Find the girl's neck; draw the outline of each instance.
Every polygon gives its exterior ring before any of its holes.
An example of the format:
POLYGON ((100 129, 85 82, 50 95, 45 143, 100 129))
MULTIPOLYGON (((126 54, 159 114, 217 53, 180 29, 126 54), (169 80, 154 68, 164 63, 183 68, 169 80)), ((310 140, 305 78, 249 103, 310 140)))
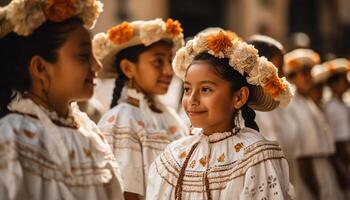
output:
POLYGON ((51 111, 55 111, 58 115, 59 116, 65 118, 68 116, 69 110, 69 102, 50 102, 44 98, 39 95, 38 95, 33 92, 29 92, 25 95, 29 98, 35 103, 51 111))
POLYGON ((233 125, 222 127, 213 128, 207 127, 209 128, 203 128, 203 134, 208 136, 213 134, 216 133, 231 132, 235 127, 234 123, 233 125))

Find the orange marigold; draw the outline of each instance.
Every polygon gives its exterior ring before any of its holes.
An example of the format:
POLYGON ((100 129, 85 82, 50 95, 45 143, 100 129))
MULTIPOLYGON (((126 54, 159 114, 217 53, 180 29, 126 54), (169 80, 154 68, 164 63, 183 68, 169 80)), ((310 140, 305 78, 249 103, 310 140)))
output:
POLYGON ((230 47, 232 47, 232 42, 233 36, 232 34, 228 34, 222 31, 221 30, 218 34, 214 35, 208 36, 207 40, 208 48, 215 52, 213 53, 218 53, 230 47))
POLYGON ((329 63, 325 66, 327 66, 328 71, 332 73, 336 71, 336 67, 331 63, 329 63))
POLYGON ((133 29, 129 24, 128 22, 124 22, 120 24, 116 26, 115 26, 108 30, 108 36, 110 40, 114 43, 118 45, 123 43, 126 42, 132 38, 134 34, 134 30, 133 29))
POLYGON ((76 14, 76 8, 75 6, 77 2, 77 0, 44 0, 42 4, 43 11, 47 19, 50 21, 56 22, 60 22, 72 17, 76 14))
POLYGON ((282 81, 277 75, 273 75, 273 77, 271 77, 265 85, 264 88, 265 92, 274 98, 278 97, 278 96, 286 90, 286 86, 282 81))
POLYGON ((166 32, 174 37, 178 36, 179 34, 183 32, 183 29, 181 28, 181 24, 178 20, 174 20, 169 18, 166 22, 166 32))

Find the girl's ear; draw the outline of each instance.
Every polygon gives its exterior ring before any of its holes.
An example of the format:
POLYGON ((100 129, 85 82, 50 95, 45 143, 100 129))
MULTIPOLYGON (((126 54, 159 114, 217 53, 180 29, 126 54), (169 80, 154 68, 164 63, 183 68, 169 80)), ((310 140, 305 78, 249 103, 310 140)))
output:
POLYGON ((120 66, 121 70, 125 75, 128 79, 130 79, 134 77, 135 76, 136 68, 135 64, 132 62, 126 59, 122 59, 120 63, 120 66))
POLYGON ((249 88, 245 86, 241 88, 237 91, 235 93, 232 100, 233 107, 237 110, 238 110, 245 105, 248 100, 249 96, 249 88))
POLYGON ((35 55, 37 56, 33 56, 30 62, 29 67, 29 72, 33 80, 38 80, 45 83, 49 81, 48 64, 42 57, 35 55))

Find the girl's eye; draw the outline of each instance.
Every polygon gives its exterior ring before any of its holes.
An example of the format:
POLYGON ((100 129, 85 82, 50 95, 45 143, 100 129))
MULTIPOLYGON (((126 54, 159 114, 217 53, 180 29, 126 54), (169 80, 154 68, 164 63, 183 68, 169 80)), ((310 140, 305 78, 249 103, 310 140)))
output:
POLYGON ((184 87, 183 90, 184 88, 184 93, 187 94, 189 94, 191 92, 189 87, 184 87))
POLYGON ((163 65, 164 62, 163 61, 161 58, 158 58, 154 60, 153 63, 155 66, 159 66, 163 65))
POLYGON ((201 90, 201 92, 206 93, 208 93, 212 91, 211 89, 207 87, 203 87, 201 90))
POLYGON ((90 60, 90 54, 80 54, 79 57, 80 60, 86 62, 90 60))

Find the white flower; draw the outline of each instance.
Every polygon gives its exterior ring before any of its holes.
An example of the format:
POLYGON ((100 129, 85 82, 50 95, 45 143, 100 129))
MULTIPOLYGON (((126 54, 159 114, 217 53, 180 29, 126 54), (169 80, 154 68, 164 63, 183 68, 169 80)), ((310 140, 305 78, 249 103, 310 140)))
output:
POLYGON ((19 33, 17 34, 27 36, 29 35, 44 22, 45 22, 45 17, 41 7, 40 0, 14 0, 8 5, 7 10, 7 17, 9 21, 13 24, 14 28, 14 32, 19 33))
POLYGON ((160 40, 164 36, 165 32, 165 23, 160 19, 156 19, 154 20, 148 21, 143 23, 140 28, 140 38, 146 47, 147 46, 155 42, 160 40))
POLYGON ((97 33, 93 39, 93 43, 92 41, 94 54, 98 59, 102 60, 100 59, 104 58, 107 55, 112 47, 112 45, 107 35, 108 34, 102 33, 97 33))
POLYGON ((189 55, 185 48, 180 48, 182 49, 178 50, 176 54, 172 63, 174 70, 175 74, 180 78, 183 80, 185 76, 187 69, 192 62, 193 60, 193 56, 189 55))
POLYGON ((80 15, 80 18, 83 20, 84 24, 90 28, 92 28, 95 26, 96 20, 100 14, 103 10, 103 5, 101 2, 93 0, 87 0, 86 2, 82 2, 79 4, 83 4, 83 8, 80 15))
POLYGON ((198 54, 202 52, 207 50, 207 36, 203 34, 200 34, 195 40, 191 40, 193 44, 193 47, 194 53, 198 54))

